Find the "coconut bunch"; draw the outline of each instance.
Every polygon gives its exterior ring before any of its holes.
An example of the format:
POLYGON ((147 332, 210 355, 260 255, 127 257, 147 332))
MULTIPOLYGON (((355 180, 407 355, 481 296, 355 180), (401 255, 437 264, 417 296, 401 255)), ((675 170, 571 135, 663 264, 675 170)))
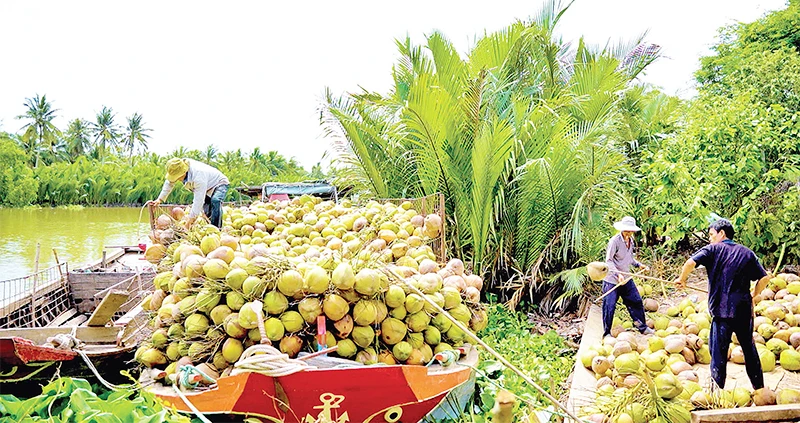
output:
MULTIPOLYGON (((756 299, 754 326, 755 331, 753 335, 765 371, 772 371, 778 364, 785 370, 800 371, 800 297, 800 277, 793 274, 780 274, 770 280, 767 286, 756 299)), ((740 364, 744 362, 741 347, 733 346, 729 360, 740 364)))
MULTIPOLYGON (((147 367, 166 368, 166 374, 173 374, 180 363, 205 363, 212 374, 226 374, 248 346, 261 342, 260 320, 264 327, 264 335, 280 350, 293 357, 303 350, 316 351, 317 317, 326 316, 326 346, 338 345, 337 356, 367 364, 427 364, 435 353, 462 345, 467 335, 408 286, 413 286, 475 332, 487 325, 486 308, 480 304, 481 278, 468 272, 457 258, 441 267, 427 242, 442 231, 438 215, 419 216, 408 202, 401 204, 371 202, 363 207, 310 200, 305 201, 256 203, 248 207, 225 210, 223 230, 207 225, 195 225, 191 231, 158 248, 164 250, 159 262, 162 271, 154 278, 155 292, 146 298, 142 307, 151 313, 154 331, 150 341, 140 347, 135 358, 147 367)), ((182 222, 169 217, 173 228, 182 222)))

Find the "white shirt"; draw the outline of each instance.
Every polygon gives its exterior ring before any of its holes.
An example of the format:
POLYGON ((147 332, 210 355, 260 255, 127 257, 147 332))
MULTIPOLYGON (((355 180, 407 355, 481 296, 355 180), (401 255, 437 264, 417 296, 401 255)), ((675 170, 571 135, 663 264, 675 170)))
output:
MULTIPOLYGON (((190 217, 196 217, 202 213, 206 196, 211 196, 216 188, 222 185, 229 185, 229 181, 225 175, 217 169, 204 163, 191 159, 186 159, 189 163, 189 169, 184 180, 184 187, 194 193, 194 195, 190 217)), ((158 200, 164 201, 169 196, 175 184, 166 179, 158 198, 158 200)))

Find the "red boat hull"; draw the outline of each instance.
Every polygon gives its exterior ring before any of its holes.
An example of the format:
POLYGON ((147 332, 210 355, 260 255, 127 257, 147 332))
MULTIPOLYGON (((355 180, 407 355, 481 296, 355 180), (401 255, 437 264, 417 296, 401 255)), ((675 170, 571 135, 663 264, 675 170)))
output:
MULTIPOLYGON (((471 374, 471 367, 455 364, 447 368, 439 368, 419 366, 372 366, 308 370, 276 378, 257 373, 246 373, 220 378, 216 386, 208 390, 185 392, 187 399, 204 414, 235 414, 258 418, 266 422, 287 422, 306 423, 325 421, 338 423, 357 422, 418 422, 440 403, 452 389, 468 381, 471 374)), ((172 388, 159 388, 152 390, 156 395, 183 411, 191 410, 172 388)))

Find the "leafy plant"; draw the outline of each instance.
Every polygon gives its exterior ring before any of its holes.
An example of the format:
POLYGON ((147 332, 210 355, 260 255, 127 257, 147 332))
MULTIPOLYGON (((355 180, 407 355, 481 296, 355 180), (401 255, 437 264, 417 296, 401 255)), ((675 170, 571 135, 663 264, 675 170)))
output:
POLYGON ((40 395, 27 399, 19 399, 12 395, 0 395, 0 423, 37 422, 63 423, 72 422, 121 423, 189 423, 190 419, 168 408, 150 393, 125 389, 114 391, 105 391, 91 386, 85 379, 71 378, 60 378, 44 386, 40 395))

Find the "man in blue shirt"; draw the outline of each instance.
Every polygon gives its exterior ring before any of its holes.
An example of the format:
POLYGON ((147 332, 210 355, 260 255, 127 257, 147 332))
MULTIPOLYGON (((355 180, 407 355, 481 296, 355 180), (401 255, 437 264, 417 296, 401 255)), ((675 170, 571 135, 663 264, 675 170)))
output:
POLYGON ((746 370, 754 390, 764 388, 762 368, 752 335, 753 329, 753 298, 761 293, 771 279, 759 262, 753 251, 732 241, 734 229, 730 221, 720 218, 709 226, 710 245, 705 246, 693 255, 683 266, 680 276, 675 282, 678 287, 684 287, 688 277, 698 264, 705 266, 708 274, 709 284, 708 305, 712 320, 709 338, 709 347, 711 355, 710 369, 712 378, 720 388, 724 388, 726 377, 727 355, 732 333, 735 333, 744 354, 746 370), (750 291, 750 281, 758 280, 752 295, 750 291))

